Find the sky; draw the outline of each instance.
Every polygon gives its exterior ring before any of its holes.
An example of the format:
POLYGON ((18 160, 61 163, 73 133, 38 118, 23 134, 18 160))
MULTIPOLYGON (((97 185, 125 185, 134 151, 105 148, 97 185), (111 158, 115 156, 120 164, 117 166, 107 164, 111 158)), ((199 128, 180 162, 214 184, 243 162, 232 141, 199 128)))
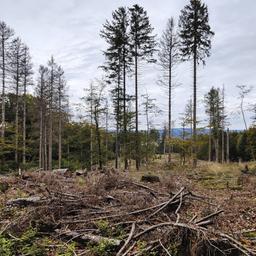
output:
MULTIPOLYGON (((75 107, 84 93, 84 88, 88 88, 90 83, 93 79, 102 77, 102 72, 98 67, 104 63, 103 49, 106 49, 106 44, 99 34, 106 19, 110 20, 112 11, 121 6, 130 6, 136 3, 142 5, 147 11, 158 40, 166 26, 167 21, 171 16, 178 23, 180 11, 188 2, 187 0, 106 0, 0 0, 0 20, 5 21, 28 46, 32 56, 35 74, 40 64, 46 64, 49 58, 53 55, 58 63, 64 67, 69 89, 71 107, 75 113, 75 107)), ((244 84, 253 88, 251 94, 245 98, 246 119, 249 125, 252 121, 251 117, 253 114, 250 109, 256 98, 256 31, 254 27, 256 23, 256 0, 205 0, 204 2, 208 5, 210 24, 215 34, 212 43, 211 57, 206 60, 206 65, 198 68, 198 117, 202 126, 206 124, 206 118, 203 99, 212 86, 221 88, 225 86, 226 111, 228 115, 230 129, 245 129, 239 109, 239 93, 236 86, 244 84)), ((156 103, 163 113, 151 117, 156 128, 162 128, 167 121, 167 107, 168 101, 166 89, 159 86, 158 81, 161 74, 159 66, 140 63, 139 74, 139 94, 148 93, 151 97, 156 99, 156 103)), ((175 82, 178 86, 174 89, 173 98, 173 118, 175 127, 180 127, 180 117, 192 94, 192 63, 188 62, 179 65, 175 71, 175 82)), ((128 77, 128 89, 130 93, 134 93, 133 77, 128 77)), ((145 128, 145 118, 141 114, 140 119, 140 129, 145 128)))

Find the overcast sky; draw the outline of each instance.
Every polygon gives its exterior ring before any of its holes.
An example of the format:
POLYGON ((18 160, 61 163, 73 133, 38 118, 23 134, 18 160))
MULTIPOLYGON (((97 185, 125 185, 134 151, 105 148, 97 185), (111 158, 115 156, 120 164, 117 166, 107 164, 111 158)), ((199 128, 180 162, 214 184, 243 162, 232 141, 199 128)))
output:
MULTIPOLYGON (((155 34, 160 36, 166 25, 168 18, 173 16, 177 23, 180 11, 189 0, 146 0, 142 1, 122 0, 0 0, 0 20, 4 21, 15 30, 16 34, 29 46, 33 60, 35 72, 40 64, 46 64, 51 55, 55 57, 58 63, 63 66, 68 82, 72 105, 78 102, 83 93, 83 88, 88 87, 90 81, 96 77, 100 77, 101 73, 98 67, 105 61, 102 52, 106 46, 104 41, 100 38, 99 33, 106 19, 111 19, 111 12, 120 6, 130 6, 135 3, 142 5, 148 12, 155 34)), ((236 85, 243 84, 255 87, 245 102, 246 106, 255 103, 256 93, 256 32, 255 28, 256 20, 256 0, 206 0, 210 15, 210 23, 215 34, 212 44, 212 55, 207 61, 205 67, 200 67, 198 76, 199 116, 201 121, 205 121, 203 98, 204 94, 213 86, 221 88, 224 83, 226 92, 226 105, 230 120, 230 129, 243 129, 243 123, 238 110, 239 103, 236 85)), ((158 66, 141 65, 139 81, 140 85, 139 91, 140 95, 148 92, 152 98, 156 98, 158 104, 163 111, 162 115, 153 118, 157 127, 162 127, 167 120, 167 92, 156 84, 160 74, 158 66)), ((176 127, 180 127, 179 120, 180 113, 184 111, 184 106, 191 96, 192 92, 192 63, 186 63, 177 68, 175 81, 181 85, 175 89, 173 100, 173 113, 176 127)), ((247 123, 251 123, 252 112, 246 111, 247 123)), ((129 92, 133 92, 133 80, 129 77, 129 92)), ((144 125, 143 118, 141 118, 141 129, 144 125)))

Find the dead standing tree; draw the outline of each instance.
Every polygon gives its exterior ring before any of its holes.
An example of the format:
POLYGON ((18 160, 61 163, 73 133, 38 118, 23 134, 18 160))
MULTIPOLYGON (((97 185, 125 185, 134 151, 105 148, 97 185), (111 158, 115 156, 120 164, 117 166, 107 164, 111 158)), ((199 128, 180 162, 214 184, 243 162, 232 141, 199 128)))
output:
POLYGON ((35 90, 38 99, 39 111, 39 163, 39 169, 47 170, 47 140, 46 133, 47 135, 46 128, 46 116, 47 96, 47 82, 49 73, 48 72, 48 68, 41 65, 39 68, 39 76, 37 85, 35 90))
POLYGON ((1 129, 1 135, 2 141, 4 141, 5 131, 5 100, 6 80, 7 74, 9 67, 8 53, 10 49, 10 47, 11 39, 14 34, 13 30, 7 26, 8 25, 4 22, 0 21, 0 51, 1 49, 0 55, 1 61, 0 68, 1 72, 2 88, 2 92, 1 96, 2 102, 2 117, 1 124, 2 122, 1 129))
POLYGON ((96 141, 97 145, 97 149, 99 168, 102 169, 104 160, 102 150, 102 142, 101 137, 100 124, 101 116, 105 114, 105 105, 104 107, 105 98, 103 95, 105 87, 105 85, 102 81, 98 80, 97 79, 94 83, 92 82, 90 86, 90 89, 86 90, 87 91, 87 95, 81 99, 85 100, 85 102, 88 107, 90 113, 91 125, 91 130, 93 125, 95 126, 96 141))
MULTIPOLYGON (((160 66, 162 67, 163 73, 163 77, 160 82, 166 87, 168 88, 168 135, 170 141, 172 130, 172 95, 174 87, 173 76, 174 78, 174 70, 175 66, 178 62, 178 38, 175 31, 174 24, 174 19, 172 18, 168 20, 168 21, 166 29, 163 33, 160 41, 159 62, 160 66)), ((171 160, 171 147, 169 142, 168 149, 168 161, 170 164, 171 160)))
POLYGON ((136 169, 139 170, 140 166, 140 152, 139 129, 139 122, 138 118, 139 114, 138 95, 139 97, 138 90, 139 85, 138 80, 138 64, 139 60, 145 60, 148 62, 155 62, 153 57, 155 50, 156 43, 155 42, 155 37, 156 36, 152 35, 153 29, 150 23, 147 13, 144 8, 136 4, 132 6, 134 7, 129 8, 131 18, 130 19, 130 38, 131 52, 134 60, 135 94, 135 125, 136 141, 135 145, 136 149, 136 169))
POLYGON ((15 92, 15 158, 16 168, 19 169, 19 164, 20 166, 19 159, 19 104, 20 89, 22 85, 22 77, 23 67, 25 52, 25 47, 23 43, 21 42, 20 38, 16 38, 12 41, 9 54, 10 62, 10 70, 11 80, 13 84, 13 88, 15 92))
POLYGON ((27 114, 27 87, 33 83, 32 80, 32 75, 33 75, 31 59, 29 52, 29 49, 26 45, 24 48, 24 56, 22 65, 23 85, 23 140, 22 138, 23 143, 22 156, 22 160, 23 168, 25 168, 26 162, 26 132, 27 126, 26 128, 27 114))

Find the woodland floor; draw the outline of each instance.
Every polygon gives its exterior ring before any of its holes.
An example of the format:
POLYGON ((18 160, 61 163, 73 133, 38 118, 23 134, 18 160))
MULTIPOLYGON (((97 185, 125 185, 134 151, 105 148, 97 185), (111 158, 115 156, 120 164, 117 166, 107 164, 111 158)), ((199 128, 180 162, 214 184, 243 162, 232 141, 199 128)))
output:
MULTIPOLYGON (((0 255, 6 256, 21 255, 60 255, 64 256, 79 255, 97 255, 101 256, 116 255, 220 255, 256 255, 256 177, 254 173, 241 174, 244 165, 234 164, 227 165, 200 163, 197 169, 193 170, 188 167, 171 167, 157 161, 149 166, 143 166, 140 172, 133 171, 125 172, 109 169, 91 172, 86 175, 78 176, 70 173, 64 174, 45 172, 26 172, 21 177, 9 176, 0 176, 0 238, 0 255), (160 178, 160 182, 140 182, 143 175, 156 175, 160 178)), ((253 164, 249 164, 249 170, 254 168, 253 164)))

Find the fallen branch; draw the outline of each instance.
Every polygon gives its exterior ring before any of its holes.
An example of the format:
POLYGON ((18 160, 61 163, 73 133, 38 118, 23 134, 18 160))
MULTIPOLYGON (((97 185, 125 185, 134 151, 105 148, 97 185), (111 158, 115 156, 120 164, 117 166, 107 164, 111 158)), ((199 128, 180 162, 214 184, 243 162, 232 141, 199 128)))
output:
POLYGON ((181 194, 184 189, 184 187, 182 188, 169 200, 156 211, 149 215, 147 218, 148 219, 152 217, 157 214, 157 213, 161 211, 165 208, 171 203, 181 194))
POLYGON ((171 255, 167 249, 162 243, 160 239, 159 242, 161 246, 164 250, 168 256, 172 256, 171 255))
POLYGON ((218 210, 220 211, 215 212, 204 217, 195 222, 195 224, 200 225, 200 223, 205 221, 218 215, 223 212, 225 211, 222 210, 218 210))
POLYGON ((74 241, 80 242, 78 241, 85 243, 89 241, 93 243, 98 244, 102 242, 106 242, 114 246, 118 246, 121 244, 121 240, 110 238, 100 236, 96 235, 88 234, 81 234, 77 232, 68 230, 63 233, 62 234, 60 230, 56 230, 56 233, 62 236, 71 240, 76 240, 74 241))
POLYGON ((127 239, 124 244, 118 252, 116 256, 120 256, 121 254, 124 250, 131 240, 134 234, 135 230, 135 223, 133 223, 132 226, 131 230, 127 239))

